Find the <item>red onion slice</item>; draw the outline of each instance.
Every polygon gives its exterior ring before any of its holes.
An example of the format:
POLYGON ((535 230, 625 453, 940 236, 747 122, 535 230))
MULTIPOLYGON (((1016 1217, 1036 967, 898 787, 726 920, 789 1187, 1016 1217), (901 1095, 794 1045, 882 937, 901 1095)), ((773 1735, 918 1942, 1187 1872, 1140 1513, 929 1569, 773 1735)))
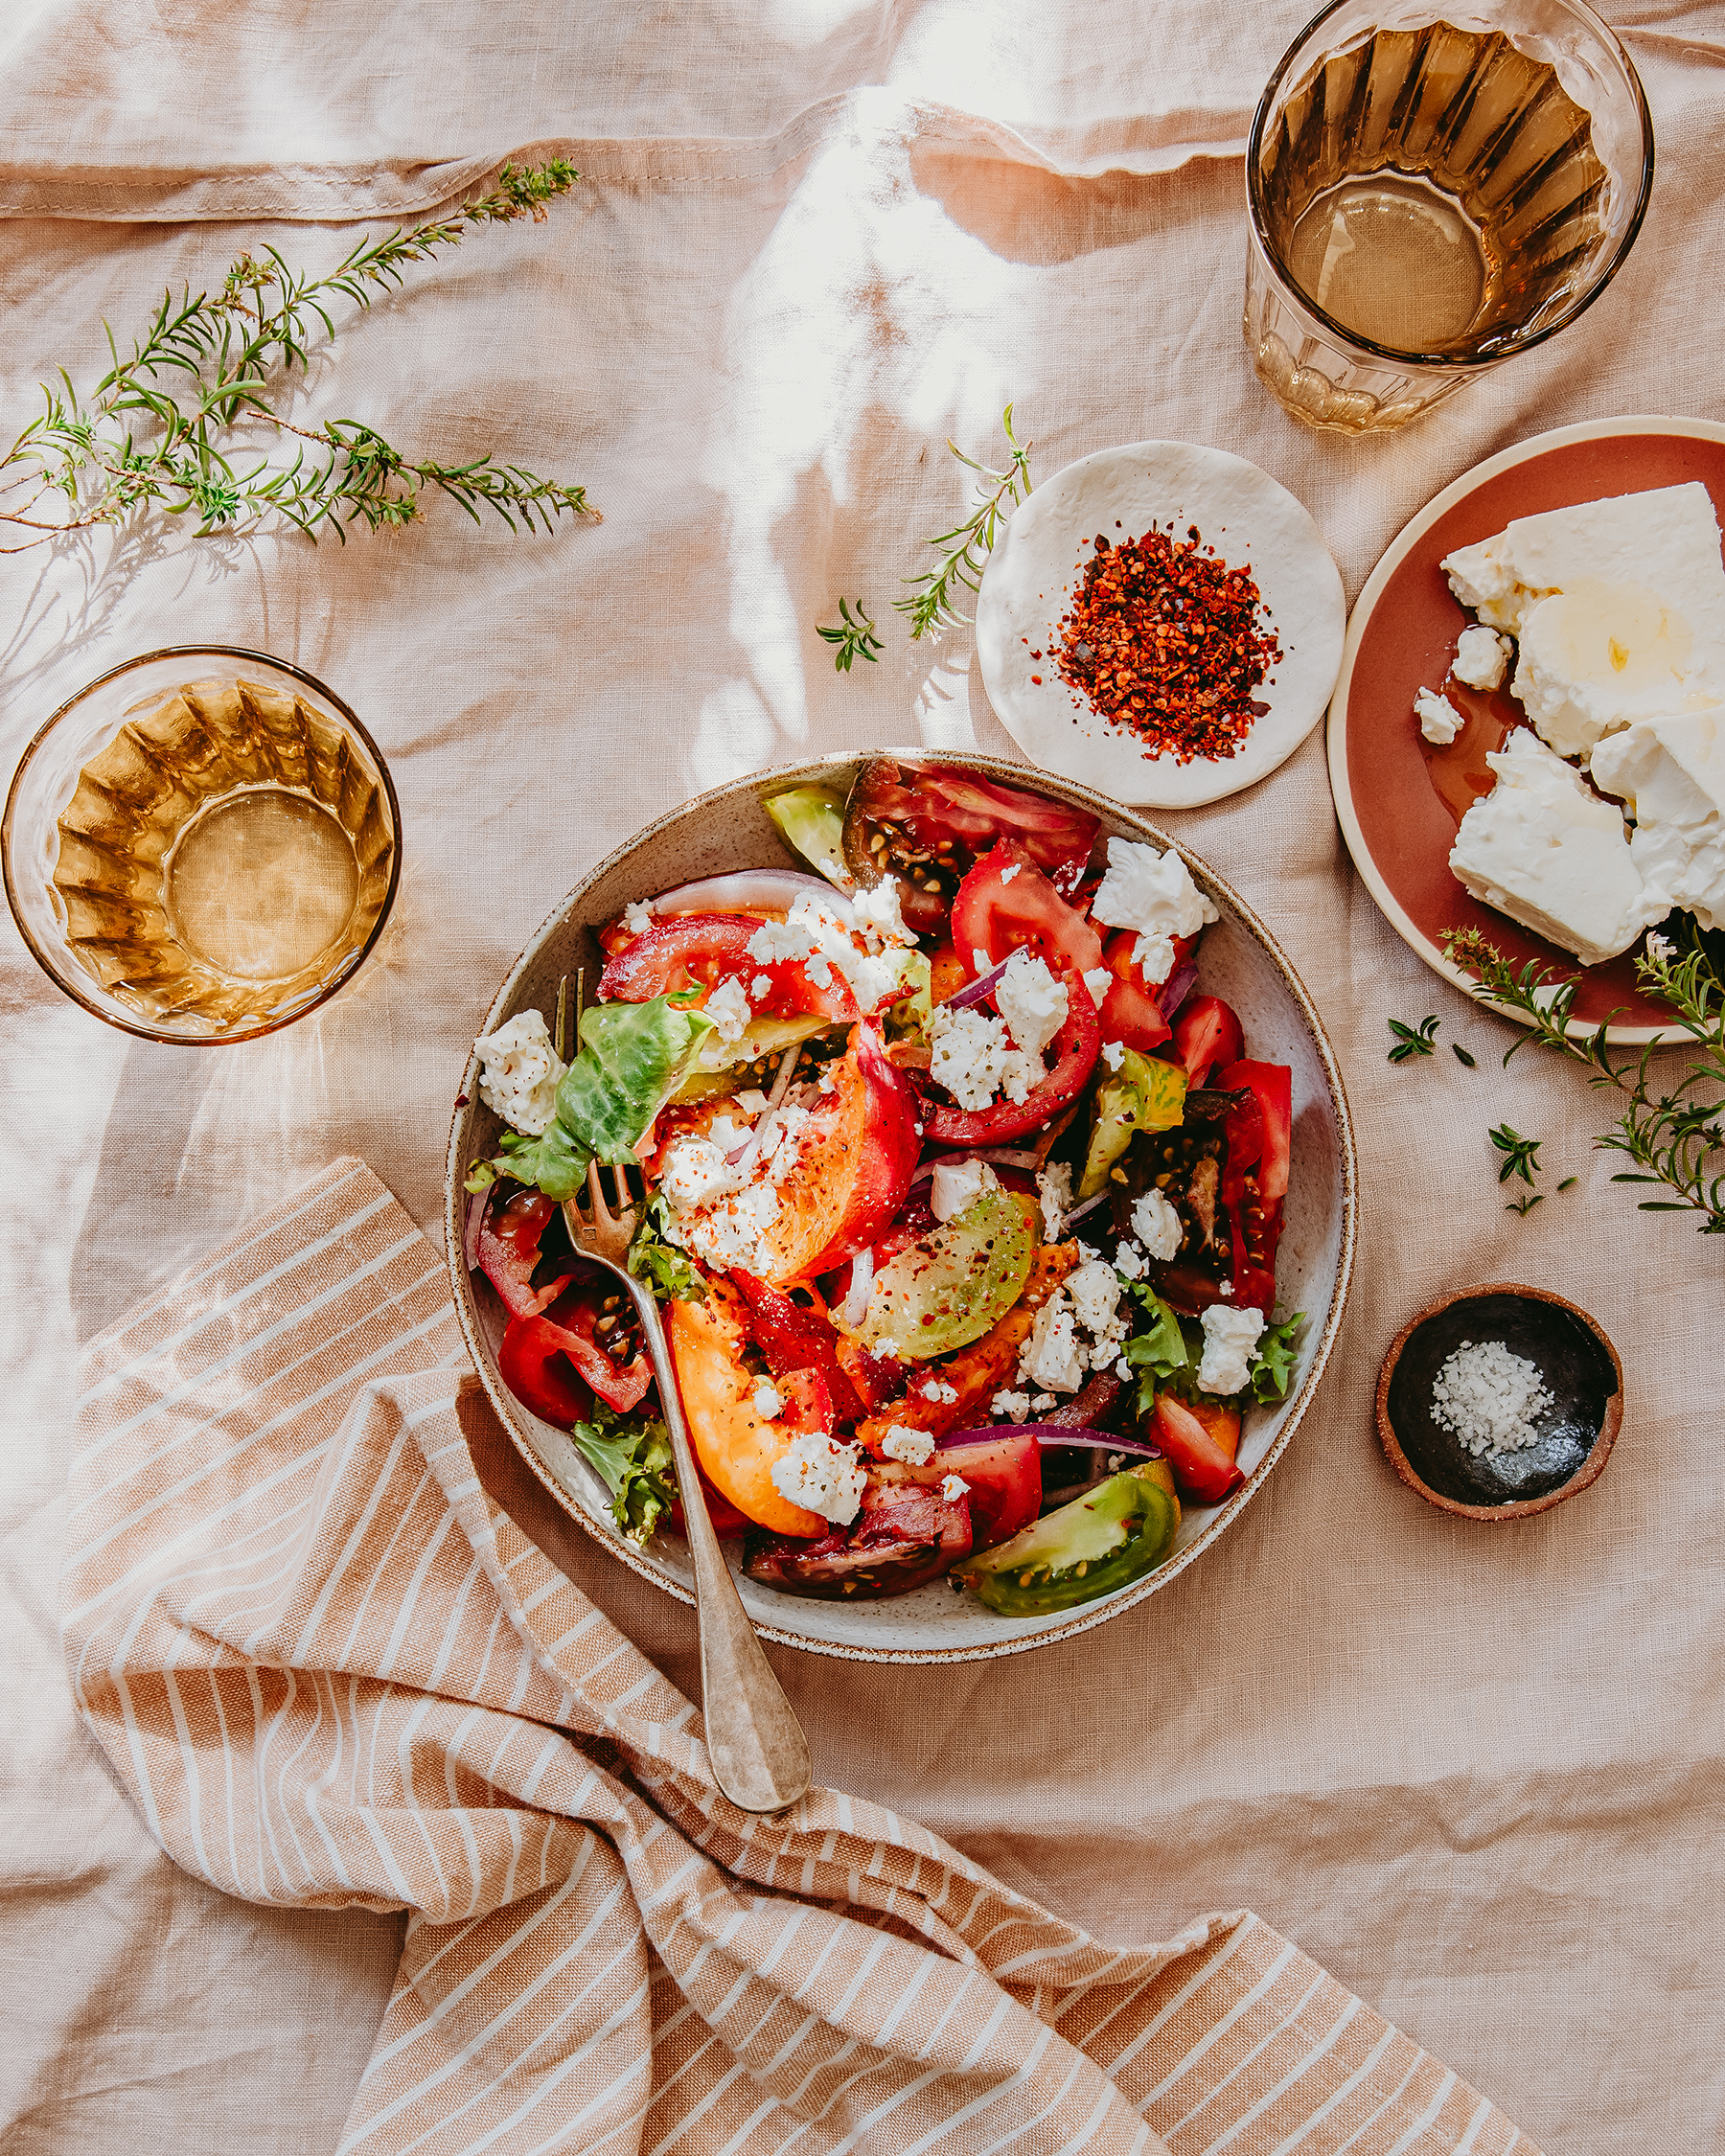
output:
POLYGON ((946 1154, 925 1161, 918 1167, 911 1179, 911 1186, 930 1179, 936 1165, 957 1167, 971 1160, 1030 1172, 1039 1170, 1043 1163, 1035 1153, 999 1148, 946 1154))
POLYGON ((1121 1437, 1106 1432, 1044 1423, 1024 1424, 1000 1424, 944 1434, 936 1441, 941 1452, 995 1442, 1003 1437, 1032 1435, 1041 1451, 1087 1448, 1148 1458, 1162 1457, 1161 1447, 1134 1438, 1121 1437))
POLYGON ((1109 1202, 1110 1193, 1106 1190, 1085 1200, 1068 1211, 1066 1218, 1069 1227, 1093 1210, 1109 1202))
POLYGON ((739 912, 764 907, 787 911, 798 897, 813 892, 842 914, 844 900, 825 879, 791 870, 748 870, 704 879, 678 887, 649 903, 656 920, 695 912, 739 912))
POLYGON ((973 1006, 990 995, 1007 969, 1008 961, 1003 962, 982 976, 959 990, 947 999, 948 1007, 956 1009, 973 1006))
POLYGON ((1189 995, 1196 981, 1196 968, 1187 962, 1176 969, 1169 980, 1155 993, 1164 1022, 1171 1024, 1176 1015, 1189 995))
POLYGON ((465 1256, 470 1273, 476 1273, 480 1271, 480 1235, 486 1212, 496 1185, 493 1184, 472 1198, 466 1217, 464 1242, 465 1256))

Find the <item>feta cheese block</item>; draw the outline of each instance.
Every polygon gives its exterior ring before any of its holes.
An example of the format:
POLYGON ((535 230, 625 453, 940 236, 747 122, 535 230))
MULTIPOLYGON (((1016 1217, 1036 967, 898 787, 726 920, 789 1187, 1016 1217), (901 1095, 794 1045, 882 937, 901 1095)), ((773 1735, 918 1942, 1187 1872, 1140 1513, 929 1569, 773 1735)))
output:
POLYGON ((1725 573, 1718 526, 1706 488, 1694 483, 1599 500, 1516 520, 1502 533, 1447 556, 1442 563, 1456 597, 1488 626, 1516 633, 1520 647, 1512 689, 1542 737, 1564 756, 1585 756, 1598 740, 1639 719, 1725 702, 1725 573))
POLYGON ((1523 727, 1515 729, 1502 750, 1485 759, 1498 777, 1493 791, 1467 811, 1449 859, 1450 868, 1472 895, 1592 965, 1624 952, 1646 926, 1669 908, 1648 895, 1633 859, 1621 813, 1596 796, 1572 768, 1523 727))
POLYGON ((1437 745, 1447 745, 1453 742, 1464 724, 1463 715, 1443 696, 1423 687, 1416 694, 1414 706, 1423 738, 1437 745))
POLYGON ((1597 786, 1625 800, 1636 822, 1630 840, 1631 856, 1643 879, 1649 907, 1663 901, 1663 911, 1681 906, 1690 911, 1705 930, 1725 925, 1725 712, 1714 711, 1642 721, 1598 745, 1591 763, 1597 786))

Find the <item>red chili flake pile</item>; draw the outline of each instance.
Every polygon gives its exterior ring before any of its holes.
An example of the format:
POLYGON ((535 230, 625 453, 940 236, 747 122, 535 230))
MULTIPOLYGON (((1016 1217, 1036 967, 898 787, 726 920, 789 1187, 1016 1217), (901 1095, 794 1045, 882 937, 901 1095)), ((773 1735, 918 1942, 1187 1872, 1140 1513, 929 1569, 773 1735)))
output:
POLYGON ((1153 528, 1138 539, 1112 543, 1100 533, 1068 611, 1060 619, 1060 677, 1103 719, 1135 734, 1150 757, 1172 753, 1181 766, 1199 758, 1226 759, 1239 752, 1255 720, 1271 707, 1253 694, 1283 654, 1274 628, 1257 626, 1263 599, 1249 567, 1230 569, 1191 525, 1184 540, 1153 528))

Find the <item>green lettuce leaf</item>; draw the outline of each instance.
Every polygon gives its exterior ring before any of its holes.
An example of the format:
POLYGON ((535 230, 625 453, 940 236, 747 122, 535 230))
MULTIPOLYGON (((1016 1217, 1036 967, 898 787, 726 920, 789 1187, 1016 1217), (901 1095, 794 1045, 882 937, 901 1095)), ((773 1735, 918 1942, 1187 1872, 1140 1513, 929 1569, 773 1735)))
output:
POLYGON ((559 1084, 557 1120, 606 1165, 636 1164, 635 1144, 695 1066, 702 1043, 715 1027, 703 1013, 676 1007, 667 998, 658 997, 642 1003, 613 1002, 590 1005, 581 1016, 579 1052, 559 1084))
POLYGON ((1145 1309, 1147 1327, 1127 1341, 1121 1352, 1129 1365, 1139 1373, 1139 1387, 1136 1412, 1141 1417, 1152 1412, 1158 1390, 1178 1390, 1184 1382, 1195 1377, 1190 1349, 1177 1313, 1158 1296, 1146 1282, 1129 1282, 1128 1290, 1145 1309))
POLYGON ((1261 1404, 1270 1404, 1285 1396, 1296 1358, 1295 1336, 1305 1318, 1304 1312, 1297 1312, 1289 1319, 1269 1324, 1259 1339, 1250 1372, 1250 1385, 1254 1399, 1261 1404))
POLYGON ((539 1138, 507 1130, 499 1138, 499 1156, 493 1165, 500 1172, 540 1189, 559 1204, 573 1198, 583 1189, 591 1152, 556 1117, 539 1138))
POLYGON ((644 1547, 678 1498, 678 1488, 667 1433, 663 1421, 623 1414, 595 1399, 592 1419, 575 1424, 569 1434, 576 1447, 600 1475, 611 1496, 611 1514, 624 1534, 644 1547))
POLYGON ((656 1300, 662 1303, 677 1300, 703 1303, 707 1299, 704 1282, 694 1263, 668 1238, 669 1217, 664 1198, 656 1195, 642 1209, 640 1221, 626 1256, 629 1273, 648 1283, 656 1300))

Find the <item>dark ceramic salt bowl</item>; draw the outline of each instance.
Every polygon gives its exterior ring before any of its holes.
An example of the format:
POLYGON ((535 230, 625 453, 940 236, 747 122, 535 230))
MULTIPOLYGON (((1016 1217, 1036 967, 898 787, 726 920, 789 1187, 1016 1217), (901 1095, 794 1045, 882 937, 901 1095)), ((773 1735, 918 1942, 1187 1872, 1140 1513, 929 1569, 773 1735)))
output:
POLYGON ((1621 1426, 1623 1403, 1622 1365, 1608 1337, 1587 1314, 1552 1292, 1505 1282, 1471 1287, 1422 1311, 1400 1332, 1383 1365, 1377 1393, 1377 1424, 1384 1450, 1402 1479, 1435 1505, 1462 1517, 1502 1522, 1548 1509, 1588 1486, 1603 1470, 1621 1426), (1433 1415, 1433 1386, 1446 1359, 1466 1342, 1497 1342, 1536 1367, 1552 1403, 1538 1417, 1536 1443, 1510 1451, 1475 1456, 1433 1415))

